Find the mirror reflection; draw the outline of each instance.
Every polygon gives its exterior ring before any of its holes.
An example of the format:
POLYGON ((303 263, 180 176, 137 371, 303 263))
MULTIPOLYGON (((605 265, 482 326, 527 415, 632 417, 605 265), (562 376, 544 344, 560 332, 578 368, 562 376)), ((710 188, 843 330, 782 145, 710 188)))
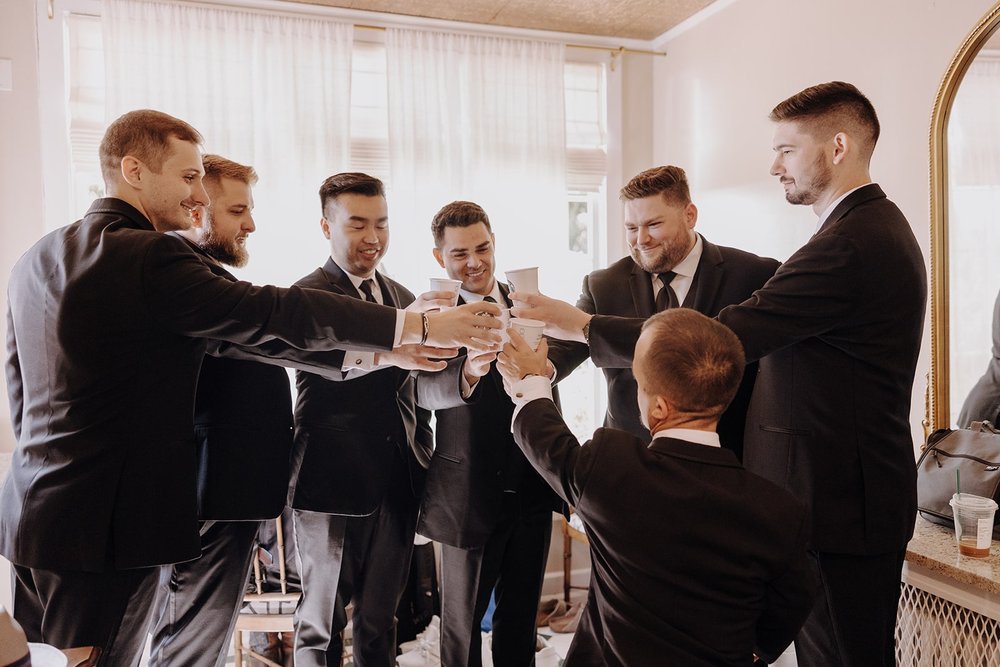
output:
POLYGON ((967 426, 970 421, 986 419, 995 422, 1000 406, 1000 263, 994 260, 991 249, 1000 246, 1000 113, 1000 33, 994 32, 972 62, 956 93, 948 126, 948 234, 950 361, 950 426, 967 426))

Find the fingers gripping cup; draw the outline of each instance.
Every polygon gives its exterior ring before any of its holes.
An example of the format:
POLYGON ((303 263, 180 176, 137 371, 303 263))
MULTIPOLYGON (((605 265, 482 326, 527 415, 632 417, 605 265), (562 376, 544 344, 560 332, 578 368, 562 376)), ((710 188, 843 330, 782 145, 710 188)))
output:
POLYGON ((521 318, 510 318, 510 327, 519 333, 529 344, 533 350, 537 350, 540 341, 542 337, 545 325, 543 321, 521 318))
POLYGON ((960 554, 973 557, 985 558, 989 556, 994 522, 994 515, 998 506, 996 502, 991 499, 964 493, 958 493, 953 495, 949 503, 953 509, 956 540, 958 542, 960 554))
POLYGON ((505 274, 511 291, 526 294, 538 294, 538 267, 525 268, 506 271, 505 274))
POLYGON ((457 305, 459 295, 459 291, 462 284, 462 281, 446 278, 430 278, 430 291, 445 291, 453 293, 450 306, 453 307, 457 305))

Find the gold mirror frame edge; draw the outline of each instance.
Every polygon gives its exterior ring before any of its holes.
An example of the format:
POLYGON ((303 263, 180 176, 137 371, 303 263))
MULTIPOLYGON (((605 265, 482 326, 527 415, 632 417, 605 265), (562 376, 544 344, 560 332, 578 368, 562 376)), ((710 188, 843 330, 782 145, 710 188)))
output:
POLYGON ((925 435, 933 430, 950 426, 950 407, 949 313, 948 294, 949 287, 948 260, 947 126, 955 95, 971 63, 1000 21, 1000 2, 997 2, 980 20, 956 52, 940 84, 933 108, 930 132, 930 270, 931 292, 931 355, 924 423, 925 435))

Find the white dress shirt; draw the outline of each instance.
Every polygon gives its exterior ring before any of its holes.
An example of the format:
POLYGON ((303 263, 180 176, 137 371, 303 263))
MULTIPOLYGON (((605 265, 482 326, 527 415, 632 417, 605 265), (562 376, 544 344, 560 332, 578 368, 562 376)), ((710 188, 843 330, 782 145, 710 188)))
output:
MULTIPOLYGON (((693 283, 694 277, 698 267, 703 250, 703 238, 696 233, 696 242, 687 256, 671 270, 676 274, 670 284, 677 297, 678 304, 682 305, 693 283)), ((657 273, 651 273, 654 300, 662 286, 662 282, 657 273)))

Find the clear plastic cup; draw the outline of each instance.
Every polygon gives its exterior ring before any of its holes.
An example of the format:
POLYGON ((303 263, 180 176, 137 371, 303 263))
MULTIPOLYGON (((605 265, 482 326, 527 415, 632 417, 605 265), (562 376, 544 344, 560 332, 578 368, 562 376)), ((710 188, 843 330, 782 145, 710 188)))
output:
POLYGON ((959 546, 960 554, 971 557, 984 558, 989 557, 994 523, 994 516, 998 506, 996 502, 988 498, 963 493, 953 495, 949 503, 953 510, 956 541, 959 546))

